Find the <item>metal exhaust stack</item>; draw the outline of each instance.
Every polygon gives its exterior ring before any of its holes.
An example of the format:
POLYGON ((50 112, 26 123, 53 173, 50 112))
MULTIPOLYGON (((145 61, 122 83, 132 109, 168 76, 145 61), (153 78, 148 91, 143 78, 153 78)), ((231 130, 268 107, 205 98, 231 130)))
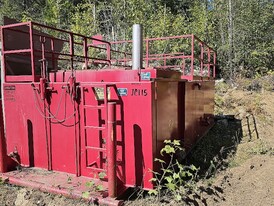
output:
POLYGON ((143 65, 142 66, 143 60, 143 40, 142 29, 142 25, 138 24, 134 24, 133 27, 133 32, 132 37, 133 41, 132 54, 132 69, 135 70, 142 69, 143 65))

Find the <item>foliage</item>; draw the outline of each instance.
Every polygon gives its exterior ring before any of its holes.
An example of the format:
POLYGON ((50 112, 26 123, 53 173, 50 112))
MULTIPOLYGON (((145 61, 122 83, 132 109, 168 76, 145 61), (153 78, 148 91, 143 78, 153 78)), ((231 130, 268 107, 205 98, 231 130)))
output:
POLYGON ((79 33, 85 35, 91 36, 96 31, 95 28, 96 28, 95 23, 96 22, 93 14, 95 6, 94 4, 85 3, 81 3, 76 6, 74 10, 75 11, 71 16, 72 25, 71 26, 71 30, 76 33, 79 33))
POLYGON ((45 6, 43 18, 43 22, 44 22, 47 24, 58 27, 63 29, 67 29, 70 27, 66 26, 71 22, 69 21, 70 17, 70 13, 72 10, 72 5, 71 1, 65 0, 46 0, 45 2, 45 6))
POLYGON ((104 172, 100 172, 98 175, 98 176, 100 180, 98 183, 96 183, 93 181, 92 180, 85 183, 85 187, 88 189, 82 193, 82 197, 86 199, 90 198, 91 194, 94 192, 101 192, 105 191, 106 188, 103 186, 103 182, 102 180, 106 177, 106 173, 104 172))
POLYGON ((237 88, 240 89, 249 91, 253 91, 260 92, 265 90, 266 91, 273 91, 274 89, 274 76, 273 72, 268 71, 267 75, 262 75, 258 73, 256 73, 254 78, 240 78, 240 77, 235 79, 236 85, 237 83, 237 88))
POLYGON ((161 149, 160 154, 164 157, 161 159, 155 158, 155 162, 158 162, 161 166, 160 165, 161 174, 155 171, 152 171, 155 177, 150 180, 155 184, 155 189, 149 191, 149 195, 156 195, 159 201, 163 196, 170 195, 177 201, 181 201, 185 197, 187 193, 193 190, 195 186, 195 180, 198 170, 194 165, 186 166, 180 163, 176 157, 176 154, 183 151, 179 140, 164 140, 165 146, 161 149), (168 158, 168 161, 164 160, 168 158))
MULTIPOLYGON (((22 21, 32 20, 70 30, 92 36, 98 34, 102 34, 106 40, 111 41, 126 39, 131 39, 132 25, 135 23, 143 24, 144 30, 144 37, 156 37, 163 36, 180 35, 188 33, 193 33, 213 47, 217 52, 222 75, 231 79, 235 78, 239 74, 246 77, 253 77, 258 73, 263 75, 270 71, 273 71, 272 63, 274 59, 273 33, 274 27, 274 2, 271 0, 230 0, 226 1, 218 0, 153 0, 149 1, 145 0, 104 0, 100 1, 90 0, 31 0, 27 1, 11 0, 0 0, 0 17, 6 16, 22 21)), ((167 41, 162 41, 157 44, 152 46, 151 50, 156 50, 160 53, 166 51, 185 51, 184 45, 180 45, 167 41)))
POLYGON ((8 179, 6 178, 0 177, 0 185, 2 185, 8 182, 8 179))
POLYGON ((263 68, 267 71, 273 69, 271 62, 273 62, 273 40, 272 33, 273 29, 274 13, 273 14, 274 5, 273 1, 244 0, 246 1, 238 0, 231 0, 229 1, 213 0, 213 17, 215 20, 214 29, 218 47, 218 54, 223 73, 233 79, 237 73, 247 77, 253 77, 257 71, 263 68), (227 2, 231 2, 231 12, 229 11, 227 2), (231 26, 229 23, 229 14, 231 17, 231 26), (231 33, 231 41, 229 41, 229 33, 231 33))

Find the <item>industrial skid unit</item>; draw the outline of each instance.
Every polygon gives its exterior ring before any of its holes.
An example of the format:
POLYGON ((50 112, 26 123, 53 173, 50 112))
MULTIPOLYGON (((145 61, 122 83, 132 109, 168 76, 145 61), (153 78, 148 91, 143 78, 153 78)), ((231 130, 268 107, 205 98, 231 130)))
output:
POLYGON ((121 203, 114 198, 120 195, 129 187, 141 187, 152 190, 153 185, 150 180, 153 176, 152 170, 157 171, 157 165, 154 161, 163 146, 166 139, 180 139, 183 146, 188 152, 213 124, 214 86, 216 52, 194 35, 188 35, 158 38, 142 39, 142 29, 140 25, 133 25, 133 41, 106 42, 100 37, 89 37, 31 22, 5 25, 1 27, 2 55, 2 111, 3 115, 0 146, 0 175, 12 184, 34 187, 43 191, 63 194, 72 197, 81 197, 83 192, 87 190, 85 183, 91 181, 102 186, 99 191, 90 192, 92 200, 96 202, 116 205, 121 203), (170 52, 157 52, 157 49, 164 47, 170 52), (176 45, 181 51, 171 49, 172 45, 176 45))

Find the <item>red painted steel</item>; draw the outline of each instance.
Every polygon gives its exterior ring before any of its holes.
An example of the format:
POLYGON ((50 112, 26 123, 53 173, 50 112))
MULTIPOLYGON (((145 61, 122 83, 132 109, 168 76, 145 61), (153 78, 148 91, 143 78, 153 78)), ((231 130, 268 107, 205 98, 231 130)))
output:
POLYGON ((7 160, 6 145, 4 133, 4 125, 3 121, 2 106, 2 100, 0 100, 0 110, 1 108, 0 113, 0 173, 3 173, 7 171, 7 160))
MULTIPOLYGON (((154 61, 158 62, 162 60, 164 61, 163 66, 153 66, 156 68, 173 68, 180 69, 182 73, 182 79, 194 80, 194 76, 200 76, 215 77, 216 61, 216 52, 204 42, 199 39, 199 38, 192 34, 193 35, 187 35, 167 37, 153 38, 149 38, 144 40, 146 49, 143 59, 145 60, 145 64, 147 68, 152 66, 154 61), (149 49, 152 43, 162 41, 171 41, 171 40, 179 42, 183 40, 190 40, 189 45, 192 47, 188 50, 190 51, 190 56, 180 52, 167 53, 161 54, 154 54, 150 53, 149 49), (178 65, 170 63, 169 65, 165 65, 167 60, 180 60, 183 62, 182 65, 178 65), (190 60, 190 71, 187 75, 186 66, 184 62, 190 60), (199 66, 199 74, 195 74, 194 69, 199 66), (195 46, 199 46, 200 50, 195 51, 195 46), (206 66, 207 72, 206 70, 207 76, 204 72, 204 66, 206 66), (204 58, 204 54, 206 54, 208 58, 204 58), (213 54, 213 58, 211 60, 210 55, 213 54), (196 59, 200 64, 195 63, 196 59), (194 54, 197 53, 199 54, 194 54)), ((132 39, 127 41, 121 41, 111 42, 112 45, 116 46, 125 44, 132 43, 132 39)), ((131 62, 131 58, 126 59, 124 58, 118 59, 115 60, 119 62, 124 62, 125 65, 131 62)))
MULTIPOLYGON (((53 174, 60 174, 60 178, 68 174, 72 175, 76 178, 84 177, 103 182, 109 196, 114 198, 118 196, 128 187, 140 186, 146 189, 152 189, 153 185, 150 180, 153 176, 152 170, 158 170, 153 158, 158 157, 165 139, 180 139, 188 151, 197 141, 212 125, 214 86, 212 79, 215 75, 216 53, 203 42, 193 35, 146 39, 146 52, 143 57, 147 68, 138 70, 127 70, 127 64, 131 62, 131 55, 126 51, 119 51, 114 47, 131 41, 123 41, 112 43, 31 22, 1 26, 4 72, 3 88, 6 136, 5 149, 0 158, 13 154, 13 161, 5 160, 9 173, 3 173, 11 178, 14 183, 38 187, 33 183, 27 184, 31 177, 22 171, 22 175, 26 177, 25 181, 17 177, 12 171, 17 166, 26 167, 35 172, 37 168, 44 170, 52 170, 53 174), (158 54, 153 51, 153 45, 154 41, 177 40, 188 40, 190 51, 170 52, 163 54, 158 54), (22 44, 10 50, 8 46, 12 45, 9 37, 18 38, 23 35, 22 44), (61 38, 46 33, 62 32, 61 38), (106 173, 107 177, 102 179, 99 177, 100 173, 106 173), (181 60, 179 66, 171 62, 181 60), (152 65, 153 61, 158 61, 159 65, 152 65), (119 54, 121 58, 114 56, 119 54)), ((47 185, 47 190, 52 191, 57 190, 47 185)))
POLYGON ((105 189, 101 191, 89 191, 93 189, 85 186, 87 182, 94 182, 95 184, 102 185, 104 189, 107 188, 106 184, 100 180, 92 179, 85 177, 76 177, 70 174, 59 172, 53 172, 39 169, 31 168, 33 169, 24 168, 20 173, 17 171, 13 171, 5 173, 1 176, 5 179, 9 179, 8 180, 10 184, 15 184, 21 186, 28 187, 39 190, 44 192, 48 192, 56 194, 61 194, 67 197, 72 198, 77 198, 85 200, 90 203, 98 204, 103 205, 118 206, 124 203, 120 200, 116 200, 112 198, 108 198, 107 194, 105 189), (83 193, 87 193, 87 195, 83 196, 83 193))
POLYGON ((108 193, 109 197, 113 198, 117 197, 117 186, 116 167, 116 143, 115 118, 115 103, 108 103, 107 108, 108 106, 108 116, 107 120, 108 132, 108 140, 107 138, 108 145, 107 150, 108 148, 108 155, 107 153, 108 159, 107 158, 108 163, 108 193))

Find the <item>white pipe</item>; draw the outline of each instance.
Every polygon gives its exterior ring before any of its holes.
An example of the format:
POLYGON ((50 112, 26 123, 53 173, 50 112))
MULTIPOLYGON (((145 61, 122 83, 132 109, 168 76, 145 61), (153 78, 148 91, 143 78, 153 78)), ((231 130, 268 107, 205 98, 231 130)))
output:
POLYGON ((133 38, 132 55, 132 69, 135 70, 142 69, 143 55, 143 38, 142 29, 142 25, 138 24, 134 24, 133 27, 132 40, 133 38))

